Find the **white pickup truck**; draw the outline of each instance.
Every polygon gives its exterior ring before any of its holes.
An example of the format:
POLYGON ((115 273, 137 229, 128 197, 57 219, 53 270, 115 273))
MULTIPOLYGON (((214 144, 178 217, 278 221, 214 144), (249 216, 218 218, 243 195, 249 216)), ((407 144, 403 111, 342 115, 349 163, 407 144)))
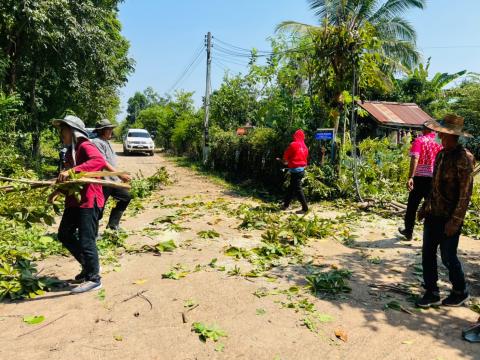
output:
POLYGON ((147 130, 141 129, 129 129, 127 133, 124 138, 123 145, 123 151, 125 155, 129 155, 131 153, 147 153, 151 156, 153 156, 155 147, 152 137, 147 130))

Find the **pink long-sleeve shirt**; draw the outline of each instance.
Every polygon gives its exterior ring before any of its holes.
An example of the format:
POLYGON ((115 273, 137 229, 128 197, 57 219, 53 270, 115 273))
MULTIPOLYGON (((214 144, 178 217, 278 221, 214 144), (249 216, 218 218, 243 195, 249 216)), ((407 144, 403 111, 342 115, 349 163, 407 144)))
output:
POLYGON ((435 163, 436 156, 443 147, 435 141, 436 133, 428 133, 430 134, 423 135, 417 138, 413 141, 412 146, 410 152, 410 156, 418 158, 418 164, 414 176, 425 177, 432 177, 435 163))
MULTIPOLYGON (((75 151, 77 166, 73 167, 72 151, 70 149, 66 155, 67 163, 73 168, 75 172, 91 172, 100 171, 104 169, 106 165, 106 161, 94 144, 87 139, 81 138, 76 145, 75 151)), ((93 208, 95 203, 98 207, 103 208, 104 206, 104 198, 102 185, 88 184, 83 187, 81 194, 81 199, 79 203, 74 195, 66 196, 65 203, 65 207, 93 208)))

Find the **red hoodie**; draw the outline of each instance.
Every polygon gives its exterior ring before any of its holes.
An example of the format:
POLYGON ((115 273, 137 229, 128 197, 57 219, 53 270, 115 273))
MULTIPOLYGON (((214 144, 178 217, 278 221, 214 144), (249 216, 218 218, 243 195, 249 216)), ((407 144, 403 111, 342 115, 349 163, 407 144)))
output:
MULTIPOLYGON (((103 170, 106 165, 106 161, 94 144, 85 138, 81 138, 76 146, 76 161, 77 165, 73 168, 75 172, 94 172, 103 170)), ((81 192, 81 199, 79 203, 74 196, 66 196, 65 203, 65 207, 94 208, 95 201, 99 208, 104 208, 104 199, 103 190, 101 185, 88 184, 84 186, 83 190, 81 192)), ((67 153, 67 161, 71 167, 73 165, 72 152, 70 149, 67 153)))
POLYGON ((307 147, 304 142, 305 136, 303 131, 299 129, 294 133, 293 138, 293 142, 289 146, 284 153, 283 159, 288 162, 288 168, 293 169, 291 168, 307 167, 307 161, 309 152, 307 147))

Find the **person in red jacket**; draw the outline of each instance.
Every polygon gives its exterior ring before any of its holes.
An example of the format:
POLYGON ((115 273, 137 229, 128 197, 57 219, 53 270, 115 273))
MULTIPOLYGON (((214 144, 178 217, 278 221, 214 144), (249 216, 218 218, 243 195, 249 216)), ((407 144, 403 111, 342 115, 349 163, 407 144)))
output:
MULTIPOLYGON (((58 239, 82 266, 82 271, 74 278, 80 284, 71 291, 75 294, 100 289, 102 286, 99 271, 99 260, 96 239, 99 217, 104 204, 102 185, 86 184, 81 191, 79 200, 72 194, 65 196, 65 208, 58 232, 58 239)), ((106 166, 106 162, 101 154, 94 144, 90 142, 83 121, 77 117, 69 115, 63 119, 53 120, 53 125, 60 129, 60 135, 63 143, 70 147, 66 155, 66 162, 70 170, 61 171, 56 182, 64 182, 69 179, 71 169, 75 172, 91 172, 103 170, 106 166)), ((50 195, 49 201, 53 202, 60 192, 56 191, 50 195)))
POLYGON ((306 139, 303 131, 299 129, 293 134, 293 141, 285 151, 283 157, 284 164, 288 166, 290 177, 290 184, 287 190, 284 202, 283 209, 286 210, 295 196, 298 198, 302 206, 301 213, 306 213, 308 210, 308 206, 302 187, 302 180, 304 176, 309 152, 304 140, 306 139))

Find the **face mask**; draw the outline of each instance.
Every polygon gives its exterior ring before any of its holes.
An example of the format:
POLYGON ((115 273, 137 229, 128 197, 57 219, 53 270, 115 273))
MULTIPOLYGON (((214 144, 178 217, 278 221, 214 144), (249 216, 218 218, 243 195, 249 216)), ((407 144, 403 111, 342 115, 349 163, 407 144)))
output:
POLYGON ((442 143, 441 137, 440 139, 438 132, 437 134, 436 132, 435 141, 435 142, 441 145, 442 143))

